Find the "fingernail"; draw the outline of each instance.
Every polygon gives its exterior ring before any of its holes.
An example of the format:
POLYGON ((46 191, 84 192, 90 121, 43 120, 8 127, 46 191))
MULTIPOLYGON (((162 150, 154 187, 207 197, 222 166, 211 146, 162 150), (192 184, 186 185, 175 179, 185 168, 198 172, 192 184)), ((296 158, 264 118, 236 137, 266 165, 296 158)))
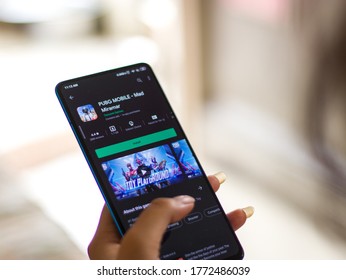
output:
POLYGON ((180 196, 174 197, 174 199, 178 204, 183 205, 192 204, 196 201, 195 200, 193 197, 186 195, 182 195, 180 196))
POLYGON ((254 207, 250 206, 246 207, 242 209, 246 215, 247 218, 249 218, 253 215, 255 210, 254 207))
POLYGON ((225 173, 221 172, 219 172, 213 175, 216 177, 220 184, 224 183, 226 179, 226 177, 225 173))

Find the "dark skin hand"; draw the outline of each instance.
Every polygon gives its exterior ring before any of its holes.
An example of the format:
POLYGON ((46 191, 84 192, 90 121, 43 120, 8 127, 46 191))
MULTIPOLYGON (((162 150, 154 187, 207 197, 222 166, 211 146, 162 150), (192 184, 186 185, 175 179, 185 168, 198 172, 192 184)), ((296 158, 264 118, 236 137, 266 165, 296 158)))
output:
MULTIPOLYGON (((193 209, 195 200, 189 196, 179 196, 172 198, 160 198, 153 200, 149 206, 142 212, 135 223, 126 233, 123 238, 119 233, 114 223, 108 208, 104 205, 98 226, 94 236, 88 248, 88 252, 90 259, 99 259, 104 260, 109 259, 124 259, 128 260, 133 259, 159 259, 160 244, 164 233, 169 224, 181 220, 193 209)), ((227 214, 227 216, 234 230, 239 229, 253 213, 253 207, 235 210, 227 214)), ((220 185, 225 180, 216 175, 207 176, 215 192, 219 189, 220 185)))

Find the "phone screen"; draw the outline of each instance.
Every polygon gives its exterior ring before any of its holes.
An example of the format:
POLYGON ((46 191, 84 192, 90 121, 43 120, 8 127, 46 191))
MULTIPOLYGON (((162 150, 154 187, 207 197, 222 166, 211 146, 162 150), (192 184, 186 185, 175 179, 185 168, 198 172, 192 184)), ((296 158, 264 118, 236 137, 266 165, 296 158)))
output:
POLYGON ((150 66, 142 63, 61 82, 56 87, 56 93, 71 126, 119 230, 123 234, 136 220, 141 211, 147 207, 154 198, 161 197, 172 197, 184 194, 196 198, 195 206, 191 213, 182 220, 169 225, 162 241, 160 259, 240 259, 244 256, 241 246, 187 139, 150 66))

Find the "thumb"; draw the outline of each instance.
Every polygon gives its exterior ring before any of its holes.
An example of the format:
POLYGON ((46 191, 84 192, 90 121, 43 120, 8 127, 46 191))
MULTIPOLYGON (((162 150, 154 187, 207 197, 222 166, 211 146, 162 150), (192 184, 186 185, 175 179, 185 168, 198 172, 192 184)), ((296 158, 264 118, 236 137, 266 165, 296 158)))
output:
POLYGON ((122 239, 118 257, 121 259, 158 259, 160 248, 162 238, 169 224, 180 220, 188 214, 194 208, 194 198, 189 196, 184 195, 171 198, 159 198, 152 201, 148 208, 145 209, 140 215, 135 223, 126 233, 123 239, 122 239))

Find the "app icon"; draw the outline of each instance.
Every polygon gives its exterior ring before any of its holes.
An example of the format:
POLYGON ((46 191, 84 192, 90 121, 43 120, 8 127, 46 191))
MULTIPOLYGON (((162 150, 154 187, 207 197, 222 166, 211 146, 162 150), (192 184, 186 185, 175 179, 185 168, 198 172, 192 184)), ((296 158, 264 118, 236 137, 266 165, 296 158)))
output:
POLYGON ((83 106, 81 106, 77 108, 77 111, 80 117, 83 122, 87 122, 96 120, 98 117, 95 110, 93 106, 89 104, 83 106))

